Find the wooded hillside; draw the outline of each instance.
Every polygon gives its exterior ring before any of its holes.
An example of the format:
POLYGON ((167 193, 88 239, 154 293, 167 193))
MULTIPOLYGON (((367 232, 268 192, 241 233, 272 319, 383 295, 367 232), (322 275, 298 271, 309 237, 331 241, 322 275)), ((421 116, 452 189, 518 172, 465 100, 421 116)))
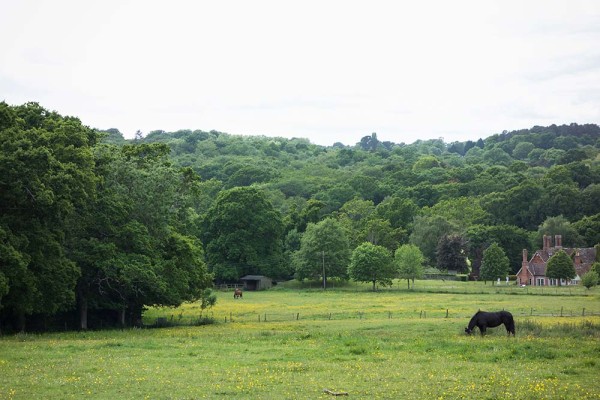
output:
MULTIPOLYGON (((19 329, 34 326, 42 329, 60 319, 83 329, 113 320, 123 324, 136 324, 145 305, 174 305, 204 297, 213 282, 232 282, 247 274, 267 275, 277 279, 319 279, 327 277, 349 279, 350 254, 367 241, 392 253, 404 245, 416 245, 429 267, 478 275, 484 251, 495 242, 508 258, 512 274, 520 267, 522 248, 539 248, 542 235, 561 234, 566 247, 591 247, 600 242, 600 129, 596 124, 538 127, 502 133, 471 141, 447 143, 440 139, 405 144, 380 141, 374 132, 353 145, 318 146, 306 140, 233 135, 214 131, 154 131, 126 141, 116 128, 102 133, 84 126, 78 118, 62 116, 33 103, 13 107, 0 102, 0 329, 19 329)), ((373 278, 385 284, 386 277, 373 278)))

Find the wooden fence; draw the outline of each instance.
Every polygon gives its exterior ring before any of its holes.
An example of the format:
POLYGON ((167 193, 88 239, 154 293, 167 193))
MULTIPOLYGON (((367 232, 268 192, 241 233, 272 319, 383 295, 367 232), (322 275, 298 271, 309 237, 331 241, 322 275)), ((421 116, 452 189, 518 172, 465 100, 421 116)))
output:
MULTIPOLYGON (((471 318, 471 314, 467 315, 463 312, 454 312, 449 309, 443 310, 437 309, 435 310, 401 311, 366 312, 328 312, 316 313, 282 312, 243 313, 215 314, 209 311, 201 316, 170 315, 153 318, 144 318, 144 326, 153 326, 194 325, 201 325, 212 321, 229 323, 242 322, 258 322, 262 323, 273 322, 283 322, 305 320, 345 320, 349 319, 372 320, 403 318, 417 318, 421 319, 428 318, 457 318, 466 319, 471 318)), ((578 309, 567 309, 563 307, 559 309, 547 309, 533 308, 510 310, 515 317, 528 317, 532 316, 545 317, 561 317, 600 316, 600 310, 591 310, 586 308, 578 309)))

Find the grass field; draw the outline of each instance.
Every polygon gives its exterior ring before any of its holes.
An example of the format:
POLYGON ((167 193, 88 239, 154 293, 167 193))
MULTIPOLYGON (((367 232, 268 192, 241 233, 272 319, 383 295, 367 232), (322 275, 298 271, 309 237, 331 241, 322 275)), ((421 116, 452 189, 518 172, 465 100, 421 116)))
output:
MULTIPOLYGON (((80 398, 115 399, 191 399, 214 398, 283 399, 322 399, 334 397, 322 391, 347 392, 348 398, 365 399, 498 399, 600 399, 600 291, 577 288, 509 293, 493 287, 476 283, 418 281, 415 290, 387 289, 372 294, 361 286, 349 285, 326 291, 285 287, 263 292, 245 292, 243 300, 234 300, 231 292, 220 292, 218 303, 210 313, 217 322, 209 325, 93 332, 67 332, 38 335, 22 334, 0 338, 0 399, 57 399, 80 398), (491 310, 506 308, 516 316, 517 338, 506 338, 504 328, 491 329, 486 337, 464 335, 463 330, 471 315, 479 308, 491 310)), ((161 316, 181 322, 198 315, 201 310, 194 303, 175 309, 151 309, 145 315, 147 322, 161 316)))

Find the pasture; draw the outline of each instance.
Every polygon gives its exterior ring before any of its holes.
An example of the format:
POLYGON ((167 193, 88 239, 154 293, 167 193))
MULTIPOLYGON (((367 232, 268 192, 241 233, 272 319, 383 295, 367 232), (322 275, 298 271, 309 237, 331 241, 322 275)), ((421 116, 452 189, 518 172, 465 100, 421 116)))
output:
MULTIPOLYGON (((0 337, 0 399, 63 399, 83 397, 101 399, 201 399, 205 398, 292 399, 324 399, 334 397, 323 390, 348 393, 348 398, 363 399, 458 399, 463 398, 566 399, 600 399, 600 289, 563 288, 543 293, 505 292, 488 284, 418 281, 415 290, 385 289, 373 294, 359 285, 349 285, 330 290, 283 288, 262 292, 244 292, 243 299, 233 299, 233 292, 218 292, 218 304, 208 312, 215 320, 214 324, 198 326, 175 326, 166 328, 14 335, 0 337), (464 335, 464 327, 478 308, 490 311, 504 309, 513 312, 516 324, 516 338, 507 338, 504 327, 489 329, 486 337, 464 335)), ((189 304, 177 309, 150 309, 144 317, 149 325, 157 317, 180 322, 198 315, 200 311, 198 304, 189 304)))

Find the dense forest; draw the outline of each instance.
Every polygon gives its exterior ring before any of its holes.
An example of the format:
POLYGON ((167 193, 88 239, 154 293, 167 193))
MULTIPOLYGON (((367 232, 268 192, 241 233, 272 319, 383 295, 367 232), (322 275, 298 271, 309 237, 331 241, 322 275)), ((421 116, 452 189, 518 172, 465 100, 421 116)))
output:
POLYGON ((293 139, 232 135, 216 131, 138 132, 133 140, 125 140, 117 129, 100 131, 84 126, 78 118, 61 116, 33 102, 14 107, 0 102, 0 330, 49 329, 61 325, 83 329, 119 324, 138 325, 144 308, 153 305, 175 306, 187 301, 207 301, 213 283, 236 282, 246 274, 267 275, 275 279, 351 279, 388 285, 393 277, 412 277, 404 268, 418 260, 430 271, 454 271, 477 279, 488 248, 508 259, 508 274, 520 269, 522 249, 538 249, 545 234, 562 234, 564 247, 592 247, 600 242, 600 129, 596 124, 547 126, 500 133, 472 141, 445 143, 442 139, 420 140, 409 144, 380 141, 374 132, 353 145, 318 146, 298 137, 293 139))

